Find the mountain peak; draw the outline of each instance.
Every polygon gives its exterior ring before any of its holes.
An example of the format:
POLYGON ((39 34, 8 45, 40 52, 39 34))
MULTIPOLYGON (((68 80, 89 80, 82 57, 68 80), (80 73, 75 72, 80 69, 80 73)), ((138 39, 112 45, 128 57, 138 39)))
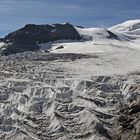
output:
POLYGON ((135 31, 139 29, 140 31, 140 19, 135 19, 137 20, 129 20, 119 24, 111 27, 110 29, 109 27, 109 30, 119 32, 128 32, 135 31))
POLYGON ((81 40, 81 38, 79 34, 75 28, 70 23, 66 23, 64 24, 56 24, 50 25, 46 24, 44 25, 28 24, 24 26, 24 27, 9 34, 4 38, 4 42, 6 43, 10 43, 10 46, 6 47, 6 49, 4 49, 4 54, 18 53, 20 52, 38 50, 39 48, 38 44, 39 44, 56 41, 59 40, 81 40))

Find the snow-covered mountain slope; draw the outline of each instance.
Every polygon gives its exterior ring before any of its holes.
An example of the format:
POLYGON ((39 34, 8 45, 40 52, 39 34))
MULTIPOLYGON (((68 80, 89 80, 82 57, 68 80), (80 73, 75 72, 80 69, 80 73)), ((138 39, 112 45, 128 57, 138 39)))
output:
POLYGON ((128 42, 129 38, 128 38, 122 34, 118 33, 115 32, 107 29, 101 28, 96 28, 98 27, 94 28, 83 28, 75 27, 75 28, 81 36, 87 38, 85 37, 89 38, 87 37, 92 37, 92 40, 103 39, 110 39, 122 41, 126 41, 127 40, 128 42))
POLYGON ((140 26, 139 22, 140 20, 131 20, 133 21, 128 21, 124 23, 114 26, 108 29, 98 28, 85 28, 75 27, 75 28, 81 36, 88 40, 87 41, 75 42, 54 42, 50 45, 52 45, 52 47, 50 50, 51 52, 58 53, 80 53, 84 54, 88 53, 92 54, 93 53, 112 52, 116 51, 116 52, 120 51, 120 52, 125 50, 134 49, 138 50, 140 49, 139 45, 140 39, 139 31, 140 31, 139 25, 140 26))
POLYGON ((131 42, 121 42, 114 40, 115 41, 111 40, 112 41, 108 40, 101 40, 97 39, 93 41, 80 42, 76 42, 62 43, 53 43, 52 45, 52 49, 51 47, 50 52, 55 53, 69 53, 86 54, 91 54, 102 53, 107 52, 122 51, 130 49, 133 49, 137 47, 138 50, 140 48, 136 46, 133 46, 135 45, 131 42))
POLYGON ((135 40, 140 39, 139 30, 139 22, 140 20, 135 20, 131 21, 128 21, 124 23, 114 26, 108 29, 100 28, 82 28, 74 26, 68 23, 66 24, 42 25, 38 25, 30 24, 6 36, 3 40, 7 45, 0 47, 0 51, 1 53, 6 55, 14 53, 22 52, 27 51, 32 51, 41 49, 50 49, 52 53, 53 52, 72 53, 94 53, 118 50, 115 46, 122 46, 122 50, 128 47, 137 46, 137 40, 135 44, 134 38, 135 40), (70 40, 68 41, 66 43, 66 40, 70 40), (22 36, 19 34, 23 34, 22 36), (132 42, 133 39, 133 44, 132 42))
POLYGON ((92 39, 97 38, 105 38, 109 37, 109 34, 106 29, 102 28, 81 28, 75 27, 75 28, 79 33, 79 34, 83 36, 88 36, 86 37, 90 36, 94 38, 92 39))
POLYGON ((122 23, 109 28, 110 31, 121 32, 121 33, 125 33, 133 35, 140 35, 140 20, 130 20, 122 23))
MULTIPOLYGON (((57 53, 72 53, 91 54, 98 53, 111 52, 126 51, 130 49, 140 49, 139 44, 139 40, 135 41, 128 40, 128 38, 123 37, 126 39, 124 40, 119 40, 106 38, 105 35, 108 35, 103 33, 103 37, 100 33, 100 35, 97 34, 96 36, 92 31, 92 34, 88 34, 87 32, 84 32, 84 34, 93 35, 92 38, 94 39, 91 41, 80 41, 74 42, 53 42, 51 45, 51 47, 50 52, 57 53)), ((45 43, 43 46, 43 49, 45 49, 45 43)), ((46 44, 46 48, 48 48, 48 44, 46 44)), ((121 38, 122 38, 121 34, 120 37, 121 38)))

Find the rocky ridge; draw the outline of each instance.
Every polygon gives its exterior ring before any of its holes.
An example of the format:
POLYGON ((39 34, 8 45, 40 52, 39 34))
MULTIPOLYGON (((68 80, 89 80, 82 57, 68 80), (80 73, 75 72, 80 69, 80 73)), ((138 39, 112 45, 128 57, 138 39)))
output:
POLYGON ((1 53, 5 55, 6 55, 23 52, 28 51, 32 51, 39 50, 40 48, 39 44, 41 44, 55 41, 60 40, 80 40, 82 39, 79 34, 73 26, 74 25, 68 24, 70 23, 66 23, 64 24, 42 25, 28 24, 24 27, 14 32, 8 34, 5 38, 1 39, 1 41, 5 43, 5 47, 4 45, 1 49, 1 53))

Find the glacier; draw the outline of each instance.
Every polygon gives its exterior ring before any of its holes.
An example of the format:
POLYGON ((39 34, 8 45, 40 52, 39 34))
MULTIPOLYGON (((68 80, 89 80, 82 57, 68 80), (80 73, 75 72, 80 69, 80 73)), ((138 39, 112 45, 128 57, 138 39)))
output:
MULTIPOLYGON (((138 140, 140 137, 140 84, 140 60, 139 35, 134 33, 130 34, 122 32, 116 26, 108 29, 96 28, 83 28, 75 27, 78 32, 87 39, 91 39, 86 41, 58 41, 47 44, 42 44, 43 48, 39 51, 19 53, 6 56, 0 56, 0 140, 77 140, 133 140, 138 140), (117 35, 117 39, 108 37, 110 33, 109 31, 117 35), (50 53, 44 51, 46 46, 51 45, 50 53)), ((129 26, 139 23, 139 20, 133 22, 131 21, 129 26)))

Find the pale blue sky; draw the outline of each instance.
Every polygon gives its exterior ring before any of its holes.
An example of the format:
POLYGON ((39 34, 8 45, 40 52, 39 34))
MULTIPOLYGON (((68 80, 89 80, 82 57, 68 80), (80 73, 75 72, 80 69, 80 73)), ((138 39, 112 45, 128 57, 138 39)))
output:
POLYGON ((0 35, 1 37, 5 35, 10 32, 22 27, 26 24, 30 23, 41 24, 47 24, 58 23, 69 22, 76 25, 80 25, 88 27, 98 26, 101 27, 109 27, 113 25, 124 21, 130 19, 140 19, 140 0, 0 0, 0 35))

